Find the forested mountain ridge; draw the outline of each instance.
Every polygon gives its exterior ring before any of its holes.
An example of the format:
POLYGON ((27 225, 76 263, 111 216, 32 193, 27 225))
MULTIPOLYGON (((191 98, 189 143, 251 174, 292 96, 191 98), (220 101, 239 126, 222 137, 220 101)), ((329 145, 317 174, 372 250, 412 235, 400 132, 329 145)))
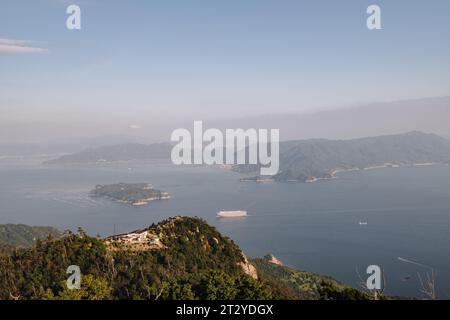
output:
MULTIPOLYGON (((293 288, 278 280, 270 268, 261 269, 264 264, 249 262, 238 246, 230 239, 221 235, 216 229, 200 219, 184 217, 174 217, 145 229, 126 234, 113 236, 103 239, 89 237, 82 230, 77 234, 66 234, 63 238, 38 241, 32 249, 18 249, 11 253, 0 256, 0 299, 209 299, 317 299, 335 297, 351 299, 366 299, 368 296, 354 289, 339 284, 335 281, 328 281, 326 286, 322 285, 322 280, 329 279, 316 276, 313 281, 314 288, 322 288, 321 291, 308 287, 306 291, 300 286, 293 288), (79 265, 82 275, 82 284, 79 290, 68 290, 66 283, 68 276, 65 271, 69 265, 79 265)), ((312 278, 307 278, 310 284, 312 278)))
MULTIPOLYGON (((337 173, 342 171, 370 169, 375 167, 396 166, 436 163, 450 163, 450 141, 434 134, 428 134, 417 131, 412 131, 407 133, 345 140, 312 139, 280 142, 279 172, 275 175, 262 177, 256 175, 260 170, 260 165, 233 165, 232 170, 247 175, 242 180, 253 181, 270 179, 277 181, 292 181, 311 182, 322 179, 330 179, 335 177, 337 173)), ((89 149, 45 162, 45 164, 100 164, 124 161, 147 161, 158 160, 170 162, 172 144, 164 143, 147 145, 130 143, 89 149)))
POLYGON ((37 239, 42 239, 47 238, 49 234, 56 237, 60 235, 60 232, 54 228, 50 227, 32 227, 27 225, 21 224, 2 224, 0 227, 0 244, 8 245, 16 247, 30 247, 34 244, 37 239))
MULTIPOLYGON (((377 167, 440 163, 450 163, 450 141, 436 135, 414 131, 403 134, 371 137, 349 140, 336 140, 316 139, 280 142, 280 168, 278 174, 268 177, 277 181, 293 181, 310 182, 320 179, 329 179, 334 178, 336 173, 341 171, 369 169, 377 167)), ((260 170, 258 166, 240 165, 233 167, 235 171, 249 174, 260 170)), ((262 178, 251 176, 248 180, 257 180, 262 178)))

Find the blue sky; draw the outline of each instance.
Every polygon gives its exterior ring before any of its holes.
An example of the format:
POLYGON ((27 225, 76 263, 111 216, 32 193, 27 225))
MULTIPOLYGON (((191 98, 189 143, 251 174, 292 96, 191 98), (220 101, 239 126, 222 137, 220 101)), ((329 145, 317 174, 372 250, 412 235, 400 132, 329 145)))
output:
POLYGON ((0 39, 11 41, 27 41, 20 44, 49 52, 12 53, 0 52, 0 110, 4 121, 65 123, 77 126, 100 117, 109 120, 112 127, 121 121, 136 124, 144 118, 157 120, 190 116, 205 118, 224 116, 239 116, 280 112, 306 112, 365 103, 450 94, 450 2, 446 0, 422 1, 344 0, 340 1, 234 0, 165 0, 156 1, 55 0, 2 0, 0 4, 0 39), (65 28, 66 8, 69 4, 79 4, 82 14, 82 30, 70 31, 65 28), (366 28, 366 7, 377 3, 382 9, 382 30, 370 31, 366 28))

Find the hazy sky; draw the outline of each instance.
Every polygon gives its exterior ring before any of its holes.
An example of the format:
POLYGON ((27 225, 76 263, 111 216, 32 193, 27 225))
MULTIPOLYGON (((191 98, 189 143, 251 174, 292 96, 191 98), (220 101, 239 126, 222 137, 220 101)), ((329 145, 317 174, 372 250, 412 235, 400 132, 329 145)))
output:
POLYGON ((54 128, 55 132, 74 132, 98 127, 101 134, 123 128, 134 130, 143 124, 167 122, 188 117, 204 119, 222 116, 230 117, 281 112, 302 112, 374 102, 450 94, 450 1, 380 0, 307 0, 162 0, 158 1, 56 0, 0 0, 0 124, 3 136, 9 132, 15 137, 32 128, 54 128), (79 4, 82 15, 82 30, 70 32, 66 27, 66 7, 70 4, 79 4), (369 4, 378 4, 382 11, 382 30, 369 31, 366 26, 366 10, 369 4))

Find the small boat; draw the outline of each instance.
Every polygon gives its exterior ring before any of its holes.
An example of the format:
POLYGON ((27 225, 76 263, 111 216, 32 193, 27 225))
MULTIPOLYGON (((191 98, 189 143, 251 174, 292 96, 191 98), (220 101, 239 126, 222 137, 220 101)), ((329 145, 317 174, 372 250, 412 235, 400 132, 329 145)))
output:
POLYGON ((365 222, 361 222, 360 220, 359 225, 366 225, 369 223, 365 222))
POLYGON ((239 210, 237 211, 221 211, 217 213, 217 217, 224 218, 231 218, 242 217, 246 217, 247 215, 247 211, 243 210, 239 210))

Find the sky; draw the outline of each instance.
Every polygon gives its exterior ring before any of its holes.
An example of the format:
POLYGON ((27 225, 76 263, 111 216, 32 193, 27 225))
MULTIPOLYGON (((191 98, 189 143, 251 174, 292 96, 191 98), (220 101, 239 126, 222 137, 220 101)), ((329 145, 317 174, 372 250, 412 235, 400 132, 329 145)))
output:
POLYGON ((191 118, 202 119, 251 116, 274 113, 305 113, 377 102, 450 95, 450 0, 418 0, 344 0, 340 1, 318 0, 130 0, 126 1, 100 0, 0 0, 0 128, 0 142, 37 142, 56 136, 104 135, 191 118), (76 3, 81 9, 81 30, 67 30, 66 25, 66 7, 76 3), (382 30, 370 30, 366 27, 367 7, 372 4, 380 5, 382 30))

